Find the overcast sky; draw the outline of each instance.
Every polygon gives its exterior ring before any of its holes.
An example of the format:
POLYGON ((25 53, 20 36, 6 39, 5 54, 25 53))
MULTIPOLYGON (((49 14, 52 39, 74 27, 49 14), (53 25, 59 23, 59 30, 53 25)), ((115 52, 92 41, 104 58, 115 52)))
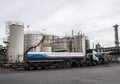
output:
MULTIPOLYGON (((74 30, 74 34, 77 34, 78 31, 80 31, 86 35, 90 40, 91 44, 93 43, 97 43, 99 42, 103 47, 107 47, 114 46, 114 30, 112 26, 116 24, 120 24, 120 0, 0 0, 0 43, 1 45, 2 39, 5 35, 5 22, 8 21, 20 21, 24 22, 25 26, 30 25, 29 30, 34 31, 39 31, 44 32, 48 34, 53 34, 62 36, 71 34, 71 30, 74 30), (45 29, 44 31, 42 30, 45 29)), ((26 27, 25 30, 27 30, 26 27)))

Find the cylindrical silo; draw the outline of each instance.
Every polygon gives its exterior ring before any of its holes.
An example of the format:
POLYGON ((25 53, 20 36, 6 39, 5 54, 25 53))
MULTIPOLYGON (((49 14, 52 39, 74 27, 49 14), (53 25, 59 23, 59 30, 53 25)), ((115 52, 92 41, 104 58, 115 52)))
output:
MULTIPOLYGON (((42 33, 38 32, 29 32, 25 34, 24 35, 24 52, 25 52, 30 48, 36 46, 38 44, 40 43, 38 42, 41 42, 43 36, 42 33)), ((41 50, 41 44, 35 48, 33 48, 28 52, 40 52, 41 50)))
POLYGON ((12 23, 9 25, 10 32, 9 30, 9 36, 8 43, 9 41, 8 50, 8 62, 14 63, 15 62, 23 62, 23 58, 24 44, 24 24, 18 23, 19 22, 14 23, 10 22, 12 23))
POLYGON ((42 50, 42 52, 52 52, 52 47, 43 47, 42 50))

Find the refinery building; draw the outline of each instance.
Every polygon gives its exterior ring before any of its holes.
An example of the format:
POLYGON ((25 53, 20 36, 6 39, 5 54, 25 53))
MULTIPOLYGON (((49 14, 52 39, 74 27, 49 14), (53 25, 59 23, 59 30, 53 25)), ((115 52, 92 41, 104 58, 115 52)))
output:
POLYGON ((30 31, 24 32, 24 24, 22 22, 18 22, 18 21, 13 22, 9 21, 11 22, 7 22, 6 33, 7 39, 6 41, 8 50, 6 51, 8 51, 7 56, 8 54, 8 61, 11 62, 20 62, 24 61, 23 59, 26 51, 27 52, 57 52, 80 52, 84 54, 86 54, 86 46, 89 45, 88 41, 86 40, 86 36, 81 33, 82 34, 66 37, 59 38, 61 37, 54 35, 47 35, 37 31, 38 32, 34 31, 30 31))

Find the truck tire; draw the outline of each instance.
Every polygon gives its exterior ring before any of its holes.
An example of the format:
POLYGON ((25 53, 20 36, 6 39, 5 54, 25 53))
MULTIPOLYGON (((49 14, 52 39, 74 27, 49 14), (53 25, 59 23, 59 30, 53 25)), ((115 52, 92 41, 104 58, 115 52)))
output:
POLYGON ((28 70, 33 70, 35 68, 32 66, 28 66, 28 70))
POLYGON ((71 67, 78 67, 78 64, 74 61, 73 60, 71 67))
POLYGON ((37 66, 38 71, 39 70, 43 68, 41 66, 37 66))
POLYGON ((32 63, 31 62, 28 66, 28 70, 32 70, 35 69, 35 65, 32 63))

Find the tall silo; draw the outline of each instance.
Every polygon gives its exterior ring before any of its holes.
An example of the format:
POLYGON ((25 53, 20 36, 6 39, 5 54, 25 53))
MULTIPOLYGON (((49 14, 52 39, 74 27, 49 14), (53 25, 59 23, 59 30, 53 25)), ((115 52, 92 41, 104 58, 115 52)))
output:
POLYGON ((10 22, 8 28, 9 26, 9 32, 8 43, 9 41, 8 48, 8 62, 12 63, 17 62, 23 62, 23 58, 24 44, 24 24, 20 22, 10 22))
POLYGON ((115 46, 118 47, 119 47, 119 40, 118 29, 119 25, 114 25, 113 28, 114 26, 115 34, 115 46))
POLYGON ((72 37, 74 38, 74 43, 73 43, 75 51, 74 49, 75 52, 80 52, 84 54, 86 53, 85 49, 86 51, 86 47, 84 46, 86 46, 85 41, 85 36, 81 34, 82 35, 72 37))
MULTIPOLYGON (((35 46, 40 42, 41 42, 43 36, 41 32, 33 31, 28 31, 30 32, 25 32, 24 37, 24 52, 25 52, 30 48, 35 46)), ((35 48, 33 48, 28 52, 40 52, 41 51, 41 47, 42 45, 41 44, 35 48)))

